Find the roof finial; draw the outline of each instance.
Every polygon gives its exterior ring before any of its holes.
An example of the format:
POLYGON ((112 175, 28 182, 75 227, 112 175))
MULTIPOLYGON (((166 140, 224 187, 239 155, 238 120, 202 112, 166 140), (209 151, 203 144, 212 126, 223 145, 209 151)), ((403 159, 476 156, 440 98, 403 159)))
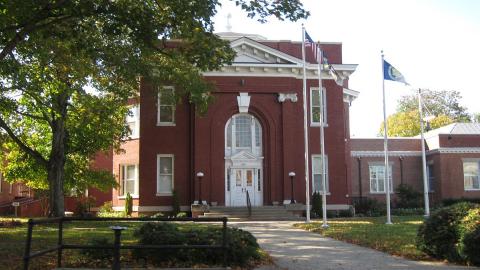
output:
POLYGON ((227 24, 226 28, 227 32, 231 32, 232 28, 232 26, 230 20, 232 17, 231 13, 228 13, 227 18, 227 24))

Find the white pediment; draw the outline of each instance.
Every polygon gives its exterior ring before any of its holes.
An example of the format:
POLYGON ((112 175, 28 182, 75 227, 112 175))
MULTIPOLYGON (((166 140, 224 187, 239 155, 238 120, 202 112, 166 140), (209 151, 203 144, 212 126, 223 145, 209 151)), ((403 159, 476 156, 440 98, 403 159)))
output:
POLYGON ((234 61, 234 63, 253 63, 276 64, 285 64, 290 65, 299 66, 303 65, 302 60, 279 51, 248 38, 244 37, 238 39, 231 42, 231 47, 237 52, 237 56, 234 61))
POLYGON ((258 160, 259 158, 252 153, 248 151, 241 151, 231 156, 230 159, 233 161, 249 161, 258 160))

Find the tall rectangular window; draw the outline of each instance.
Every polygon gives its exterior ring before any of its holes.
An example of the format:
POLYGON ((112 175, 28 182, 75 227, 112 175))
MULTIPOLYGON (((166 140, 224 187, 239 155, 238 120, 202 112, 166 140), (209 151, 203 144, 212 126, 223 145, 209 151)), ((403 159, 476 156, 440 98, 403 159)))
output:
MULTIPOLYGON (((376 164, 374 165, 369 165, 370 181, 370 192, 373 193, 385 193, 386 188, 385 175, 385 165, 376 164)), ((389 187, 391 194, 393 191, 392 170, 392 165, 389 165, 389 175, 388 180, 389 178, 390 189, 389 187)))
POLYGON ((464 184, 464 188, 466 191, 471 190, 480 190, 480 160, 464 160, 463 162, 464 184))
POLYGON ((157 111, 157 125, 175 125, 175 112, 176 104, 175 100, 174 87, 161 87, 158 92, 157 111))
POLYGON ((321 106, 320 101, 320 92, 318 88, 311 88, 310 97, 310 114, 311 124, 312 126, 316 126, 320 125, 320 118, 322 114, 323 116, 323 121, 324 127, 328 126, 327 117, 327 102, 326 89, 324 88, 323 87, 322 92, 323 106, 321 106))
POLYGON ((428 188, 429 192, 434 192, 434 185, 435 181, 434 174, 434 168, 433 164, 428 164, 427 167, 428 184, 428 188))
POLYGON ((128 114, 126 118, 127 125, 129 126, 130 132, 130 138, 134 139, 139 137, 140 116, 140 106, 138 105, 134 105, 129 108, 129 110, 128 114))
MULTIPOLYGON (((322 160, 321 155, 312 155, 312 170, 313 188, 313 192, 323 192, 324 188, 323 187, 323 171, 322 160)), ((328 158, 329 157, 325 156, 326 186, 326 191, 328 194, 329 190, 329 186, 328 169, 328 158)))
POLYGON ((173 189, 174 185, 173 186, 174 180, 174 156, 169 154, 158 154, 157 157, 157 196, 167 196, 172 194, 173 189))
POLYGON ((138 196, 139 192, 138 191, 138 166, 136 165, 121 165, 120 168, 120 188, 119 195, 122 196, 126 196, 128 192, 132 196, 138 196))

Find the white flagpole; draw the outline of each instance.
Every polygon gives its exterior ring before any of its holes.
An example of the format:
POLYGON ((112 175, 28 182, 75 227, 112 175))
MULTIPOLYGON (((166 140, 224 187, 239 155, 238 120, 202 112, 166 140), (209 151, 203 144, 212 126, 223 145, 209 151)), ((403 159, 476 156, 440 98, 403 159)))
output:
POLYGON ((327 191, 326 186, 326 169, 325 158, 324 135, 324 105, 323 94, 322 73, 321 75, 322 69, 321 65, 323 57, 322 54, 323 53, 320 47, 320 42, 318 42, 318 53, 319 58, 317 59, 318 65, 318 71, 319 91, 320 113, 320 141, 321 151, 322 173, 322 183, 323 187, 322 198, 322 211, 323 221, 322 228, 328 228, 329 226, 327 222, 327 210, 326 195, 327 191))
POLYGON ((425 148, 424 135, 423 110, 421 91, 421 90, 419 87, 418 92, 418 97, 419 109, 420 119, 421 137, 422 159, 423 180, 424 188, 424 199, 425 217, 428 217, 430 215, 429 204, 429 190, 427 177, 426 158, 425 148))
POLYGON ((304 121, 304 143, 305 151, 304 155, 305 163, 305 173, 306 195, 306 223, 310 223, 310 204, 309 173, 308 150, 309 143, 308 142, 308 137, 307 114, 307 99, 306 88, 307 90, 306 83, 306 71, 305 48, 305 29, 302 23, 302 48, 303 70, 303 99, 304 121))
POLYGON ((388 150, 388 136, 386 110, 385 88, 384 63, 384 59, 383 50, 381 51, 382 69, 382 78, 383 100, 383 104, 384 126, 384 143, 385 161, 384 178, 386 198, 387 218, 386 224, 392 224, 391 220, 390 205, 390 188, 389 173, 388 150))

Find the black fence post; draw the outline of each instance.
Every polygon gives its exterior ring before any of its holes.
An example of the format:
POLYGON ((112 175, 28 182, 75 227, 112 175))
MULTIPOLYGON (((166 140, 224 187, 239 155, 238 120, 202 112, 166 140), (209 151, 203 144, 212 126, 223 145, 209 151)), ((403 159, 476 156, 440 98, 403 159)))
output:
POLYGON ((63 243, 63 217, 59 220, 58 231, 58 240, 57 249, 58 247, 57 256, 57 267, 61 267, 62 265, 62 261, 63 243))
POLYGON ((223 225, 223 241, 222 245, 223 251, 223 266, 226 267, 227 267, 227 257, 228 253, 227 238, 227 217, 223 217, 223 221, 222 219, 223 225))
POLYGON ((115 237, 114 242, 113 257, 112 270, 120 270, 120 239, 122 230, 127 229, 124 227, 116 226, 112 226, 110 227, 114 232, 115 237))
POLYGON ((32 236, 33 226, 34 224, 32 219, 29 219, 28 224, 28 229, 27 233, 26 244, 25 248, 23 262, 24 260, 24 265, 23 269, 26 270, 28 270, 29 266, 30 255, 31 245, 32 236))

